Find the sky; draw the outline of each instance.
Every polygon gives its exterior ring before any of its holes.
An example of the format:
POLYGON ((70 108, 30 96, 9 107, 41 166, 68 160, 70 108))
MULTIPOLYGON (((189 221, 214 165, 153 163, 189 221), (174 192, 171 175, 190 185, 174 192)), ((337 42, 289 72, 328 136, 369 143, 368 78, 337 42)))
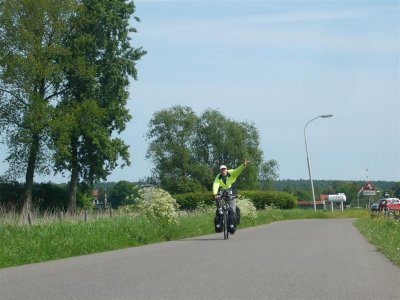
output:
MULTIPOLYGON (((321 115, 332 114, 332 118, 317 118, 306 126, 306 133, 308 150, 313 179, 340 180, 371 180, 400 181, 400 47, 399 22, 400 10, 398 1, 337 1, 209 0, 135 0, 136 15, 141 20, 139 24, 132 19, 131 25, 139 31, 132 36, 133 47, 141 47, 148 52, 137 64, 138 81, 131 80, 128 107, 133 117, 121 136, 130 147, 132 166, 115 169, 107 181, 136 181, 150 175, 153 163, 145 158, 148 142, 145 137, 149 123, 155 112, 177 105, 189 106, 199 115, 208 108, 215 109, 234 121, 254 123, 260 135, 260 147, 264 154, 264 160, 278 160, 280 179, 309 179, 305 146, 304 127, 307 122, 321 115)), ((55 176, 36 177, 35 181, 68 182, 68 177, 55 176)))

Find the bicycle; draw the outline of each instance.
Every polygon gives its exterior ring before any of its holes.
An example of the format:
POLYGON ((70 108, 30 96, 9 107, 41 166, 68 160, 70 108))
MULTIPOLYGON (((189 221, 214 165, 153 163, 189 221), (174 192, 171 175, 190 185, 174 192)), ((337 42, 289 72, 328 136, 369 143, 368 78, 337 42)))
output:
POLYGON ((230 204, 233 199, 235 199, 236 196, 232 194, 232 190, 230 189, 220 189, 219 194, 219 198, 217 199, 218 203, 218 211, 219 215, 222 215, 222 227, 224 235, 224 240, 229 239, 229 219, 231 206, 230 204))

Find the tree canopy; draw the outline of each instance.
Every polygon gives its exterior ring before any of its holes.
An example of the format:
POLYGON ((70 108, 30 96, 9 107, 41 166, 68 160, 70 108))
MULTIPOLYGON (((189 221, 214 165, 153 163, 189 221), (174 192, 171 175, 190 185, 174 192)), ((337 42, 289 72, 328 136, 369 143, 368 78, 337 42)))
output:
MULTIPOLYGON (((124 163, 129 164, 128 146, 117 135, 124 129, 131 116, 127 108, 129 78, 137 79, 136 63, 146 52, 140 48, 134 48, 131 44, 131 35, 137 30, 128 26, 135 9, 134 3, 126 0, 5 0, 0 3, 0 129, 8 148, 9 175, 20 175, 25 172, 26 184, 26 210, 30 210, 33 181, 35 173, 53 170, 57 172, 67 171, 71 173, 69 210, 74 213, 76 202, 76 190, 80 180, 89 184, 101 179, 105 179, 117 165, 117 161, 121 158, 124 163)), ((132 18, 139 21, 137 17, 132 18)))
POLYGON ((137 79, 135 64, 145 53, 141 48, 134 49, 130 43, 129 33, 136 30, 129 27, 129 20, 135 9, 133 2, 129 2, 118 0, 101 0, 95 1, 83 0, 72 22, 72 31, 67 40, 67 44, 71 52, 71 64, 66 71, 66 80, 67 92, 57 108, 60 115, 55 119, 54 133, 57 137, 55 145, 55 166, 57 171, 68 170, 71 174, 71 185, 69 209, 72 213, 75 209, 77 185, 80 177, 84 182, 91 184, 99 180, 104 180, 118 164, 119 157, 126 164, 130 165, 128 147, 123 140, 114 135, 125 129, 126 123, 132 118, 127 108, 129 77, 137 79))
POLYGON ((127 181, 120 181, 111 189, 109 197, 112 207, 116 208, 121 205, 129 205, 134 204, 139 196, 139 187, 136 185, 127 181))
POLYGON ((68 63, 68 55, 69 51, 64 43, 65 38, 69 30, 69 20, 74 11, 74 1, 36 0, 17 1, 5 0, 0 2, 0 126, 9 150, 7 160, 10 165, 10 175, 19 175, 24 172, 26 180, 24 210, 29 211, 32 201, 32 195, 33 180, 35 172, 48 170, 48 164, 41 164, 47 160, 46 154, 48 149, 49 125, 54 106, 63 91, 63 83, 65 79, 64 70, 68 63))
POLYGON ((178 105, 155 113, 149 124, 147 136, 149 143, 147 157, 153 161, 155 166, 152 173, 153 179, 161 185, 161 187, 173 193, 193 192, 203 189, 210 189, 215 175, 218 171, 219 165, 226 164, 231 168, 238 167, 246 158, 252 162, 248 170, 241 175, 238 180, 238 186, 248 189, 258 187, 257 181, 259 174, 260 167, 263 161, 263 155, 260 149, 259 134, 253 123, 234 121, 224 116, 216 110, 208 109, 198 117, 190 107, 178 105))

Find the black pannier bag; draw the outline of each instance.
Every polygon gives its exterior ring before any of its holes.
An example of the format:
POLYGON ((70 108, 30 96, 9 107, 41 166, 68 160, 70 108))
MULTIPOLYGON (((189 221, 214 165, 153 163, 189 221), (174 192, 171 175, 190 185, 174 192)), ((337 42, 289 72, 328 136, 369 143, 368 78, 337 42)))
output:
POLYGON ((216 215, 214 219, 215 228, 215 232, 222 232, 223 228, 222 225, 223 219, 222 221, 222 216, 223 215, 219 214, 218 208, 216 211, 216 215))

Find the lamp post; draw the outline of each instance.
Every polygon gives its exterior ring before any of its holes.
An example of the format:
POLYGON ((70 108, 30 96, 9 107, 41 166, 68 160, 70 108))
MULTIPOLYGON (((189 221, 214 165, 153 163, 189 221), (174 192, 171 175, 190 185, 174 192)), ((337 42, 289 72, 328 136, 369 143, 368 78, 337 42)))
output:
POLYGON ((328 118, 334 116, 330 114, 328 115, 321 115, 314 118, 307 122, 304 127, 304 136, 307 159, 307 162, 309 175, 311 186, 313 201, 314 211, 316 211, 316 203, 314 189, 311 171, 310 162, 308 151, 306 135, 306 128, 308 124, 315 120, 319 118, 328 118))

